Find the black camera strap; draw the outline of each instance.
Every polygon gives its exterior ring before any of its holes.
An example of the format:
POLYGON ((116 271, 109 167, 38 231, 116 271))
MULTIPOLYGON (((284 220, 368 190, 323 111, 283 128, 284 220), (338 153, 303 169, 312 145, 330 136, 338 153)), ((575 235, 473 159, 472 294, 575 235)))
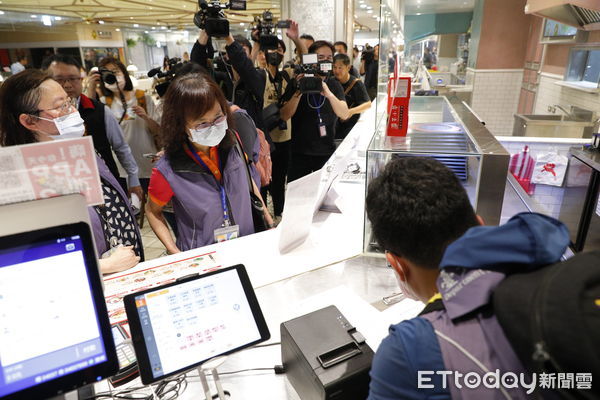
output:
POLYGON ((120 99, 122 103, 123 108, 123 112, 121 117, 118 123, 121 124, 121 123, 124 119, 127 113, 127 104, 124 93, 118 85, 118 82, 117 84, 117 88, 119 93, 120 99))

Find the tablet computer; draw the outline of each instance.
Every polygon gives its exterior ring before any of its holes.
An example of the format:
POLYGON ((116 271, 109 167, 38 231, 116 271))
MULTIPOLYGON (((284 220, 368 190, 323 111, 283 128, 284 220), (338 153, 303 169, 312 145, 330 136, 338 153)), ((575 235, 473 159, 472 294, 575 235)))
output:
POLYGON ((98 268, 95 249, 89 226, 82 222, 34 230, 29 232, 0 237, 0 399, 19 399, 50 398, 111 376, 118 371, 118 362, 103 294, 102 282, 98 268))
POLYGON ((149 384, 186 371, 193 368, 214 357, 229 354, 269 339, 270 334, 244 265, 237 265, 176 282, 135 293, 125 296, 124 301, 141 378, 144 384, 149 384))

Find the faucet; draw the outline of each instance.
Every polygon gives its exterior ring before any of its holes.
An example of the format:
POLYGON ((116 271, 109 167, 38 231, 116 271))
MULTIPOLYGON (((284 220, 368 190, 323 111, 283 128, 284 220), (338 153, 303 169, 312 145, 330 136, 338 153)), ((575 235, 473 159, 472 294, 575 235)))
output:
POLYGON ((563 112, 567 117, 572 118, 572 116, 571 112, 567 111, 563 106, 559 105, 554 105, 553 108, 555 109, 557 108, 563 112))

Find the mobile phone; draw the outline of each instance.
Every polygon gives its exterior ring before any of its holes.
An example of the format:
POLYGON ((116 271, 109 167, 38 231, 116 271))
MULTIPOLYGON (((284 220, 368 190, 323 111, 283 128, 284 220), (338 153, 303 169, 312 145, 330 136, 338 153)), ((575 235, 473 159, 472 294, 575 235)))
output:
POLYGON ((158 155, 154 153, 146 153, 142 155, 144 156, 142 157, 151 159, 158 158, 158 155))
POLYGON ((276 28, 283 29, 289 29, 291 25, 291 21, 289 20, 281 20, 277 22, 276 27, 276 28))
POLYGON ((113 337, 119 362, 119 370, 116 375, 109 378, 109 379, 114 388, 132 380, 139 375, 138 365, 132 342, 129 334, 121 324, 114 324, 112 328, 113 337))

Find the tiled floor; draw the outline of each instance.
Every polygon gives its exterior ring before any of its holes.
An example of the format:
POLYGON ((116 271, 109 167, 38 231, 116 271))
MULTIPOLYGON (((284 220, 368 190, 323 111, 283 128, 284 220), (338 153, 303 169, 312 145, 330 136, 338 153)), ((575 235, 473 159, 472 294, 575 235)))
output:
POLYGON ((146 261, 160 257, 166 255, 166 250, 164 246, 156 236, 146 218, 143 225, 143 227, 141 230, 143 244, 145 257, 146 261))

